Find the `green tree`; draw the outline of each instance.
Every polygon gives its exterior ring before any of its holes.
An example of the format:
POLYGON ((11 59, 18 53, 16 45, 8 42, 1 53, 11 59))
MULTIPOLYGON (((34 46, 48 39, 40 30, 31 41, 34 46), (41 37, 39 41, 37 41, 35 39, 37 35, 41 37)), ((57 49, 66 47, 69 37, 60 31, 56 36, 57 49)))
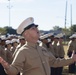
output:
POLYGON ((70 27, 71 33, 75 33, 76 31, 76 24, 75 24, 70 27))
POLYGON ((53 29, 56 30, 61 30, 63 29, 58 26, 54 26, 53 29))
POLYGON ((7 33, 6 28, 1 28, 0 26, 0 34, 6 34, 7 33))
POLYGON ((14 29, 11 27, 5 26, 7 27, 3 27, 6 29, 7 33, 12 34, 17 34, 16 31, 16 29, 14 29))

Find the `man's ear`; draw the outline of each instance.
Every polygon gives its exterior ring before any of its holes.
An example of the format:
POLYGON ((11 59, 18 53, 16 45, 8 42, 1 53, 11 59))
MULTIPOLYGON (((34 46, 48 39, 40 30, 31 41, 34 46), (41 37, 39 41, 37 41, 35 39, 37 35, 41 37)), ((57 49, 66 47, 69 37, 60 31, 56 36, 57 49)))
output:
POLYGON ((26 30, 23 34, 23 36, 27 36, 28 34, 28 30, 26 30))
POLYGON ((26 34, 25 30, 22 35, 23 36, 27 35, 26 34))

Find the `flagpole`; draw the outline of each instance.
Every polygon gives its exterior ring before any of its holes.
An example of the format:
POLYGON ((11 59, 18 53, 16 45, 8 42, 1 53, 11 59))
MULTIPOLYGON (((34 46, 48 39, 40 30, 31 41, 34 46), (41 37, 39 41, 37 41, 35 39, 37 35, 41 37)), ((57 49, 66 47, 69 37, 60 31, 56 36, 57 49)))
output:
POLYGON ((66 0, 66 4, 65 11, 65 28, 66 30, 66 26, 67 14, 67 0, 66 0))
POLYGON ((71 36, 72 34, 72 4, 70 5, 71 9, 71 36))

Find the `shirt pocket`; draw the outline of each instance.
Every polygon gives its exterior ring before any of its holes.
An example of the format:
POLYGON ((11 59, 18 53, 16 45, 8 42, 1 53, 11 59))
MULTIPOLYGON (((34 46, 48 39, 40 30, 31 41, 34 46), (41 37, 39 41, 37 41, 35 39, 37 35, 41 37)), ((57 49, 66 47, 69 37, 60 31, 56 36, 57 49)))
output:
POLYGON ((28 64, 31 68, 35 68, 39 67, 40 61, 40 59, 38 55, 32 54, 28 56, 27 61, 27 66, 28 64))

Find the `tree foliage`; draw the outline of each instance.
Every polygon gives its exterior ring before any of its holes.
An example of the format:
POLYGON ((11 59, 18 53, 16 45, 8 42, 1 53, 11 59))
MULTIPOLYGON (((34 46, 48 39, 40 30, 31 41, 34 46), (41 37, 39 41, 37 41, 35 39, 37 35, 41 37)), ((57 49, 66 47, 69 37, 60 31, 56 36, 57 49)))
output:
POLYGON ((70 27, 70 28, 73 34, 74 33, 76 32, 76 24, 75 24, 70 27))
MULTIPOLYGON (((53 31, 61 31, 65 33, 65 35, 69 37, 71 35, 76 32, 76 24, 72 25, 71 27, 64 29, 66 28, 62 28, 58 26, 54 26, 53 29, 53 31)), ((2 28, 0 26, 0 34, 9 34, 7 33, 12 34, 17 34, 16 31, 16 29, 11 28, 13 27, 6 26, 2 28)))
POLYGON ((1 28, 0 26, 0 34, 6 34, 7 33, 6 28, 1 28))
POLYGON ((12 34, 17 34, 16 31, 16 29, 14 29, 11 27, 5 26, 4 28, 0 28, 0 34, 9 34, 7 33, 12 34))

